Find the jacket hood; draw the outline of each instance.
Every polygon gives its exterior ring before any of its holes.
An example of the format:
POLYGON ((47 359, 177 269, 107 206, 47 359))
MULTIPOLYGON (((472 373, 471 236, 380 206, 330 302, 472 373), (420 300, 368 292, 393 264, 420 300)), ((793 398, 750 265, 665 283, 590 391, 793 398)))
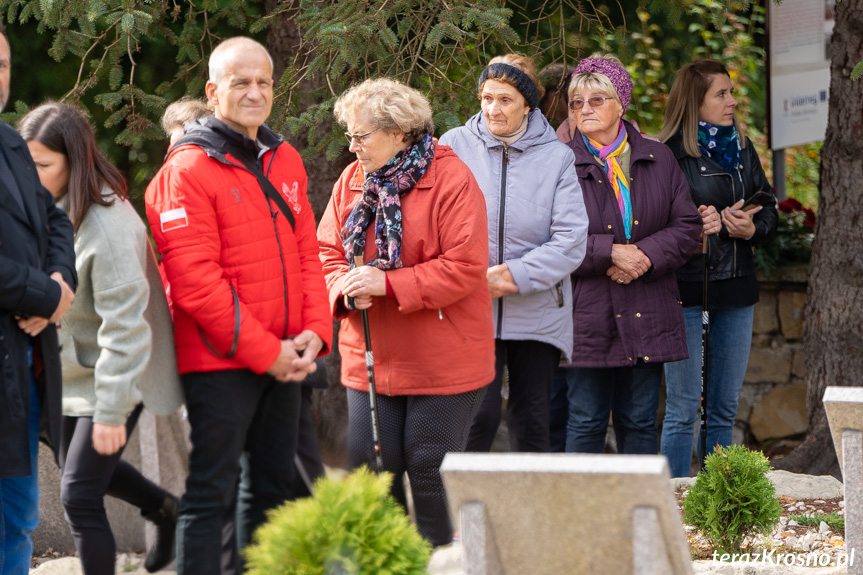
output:
MULTIPOLYGON (((537 108, 528 113, 528 126, 524 135, 509 147, 522 151, 532 146, 558 142, 557 135, 544 116, 537 108)), ((488 129, 483 112, 480 111, 468 120, 465 125, 467 129, 485 142, 487 147, 499 147, 504 145, 492 135, 488 129)))
MULTIPOLYGON (((261 149, 255 141, 235 130, 214 116, 208 116, 185 124, 185 134, 169 149, 166 159, 176 150, 185 145, 195 145, 201 148, 211 157, 225 163, 230 163, 225 156, 227 152, 238 159, 245 165, 253 165, 260 154, 261 149)), ((258 136, 257 141, 269 149, 275 149, 283 142, 283 138, 264 125, 258 127, 258 136)))

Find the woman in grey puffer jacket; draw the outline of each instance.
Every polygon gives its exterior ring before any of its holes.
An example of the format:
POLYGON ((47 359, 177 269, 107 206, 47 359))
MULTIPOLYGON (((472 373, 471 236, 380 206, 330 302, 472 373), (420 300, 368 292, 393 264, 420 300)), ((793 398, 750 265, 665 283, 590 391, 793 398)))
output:
POLYGON ((572 349, 572 294, 570 276, 584 258, 587 227, 587 218, 571 150, 564 146, 537 107, 540 95, 534 64, 529 58, 513 54, 493 59, 480 76, 479 88, 482 110, 462 126, 443 134, 439 144, 451 146, 472 172, 485 196, 489 223, 489 266, 487 277, 494 306, 496 373, 471 429, 466 451, 489 451, 500 421, 502 377, 505 366, 510 374, 507 416, 512 451, 548 452, 549 448, 549 411, 551 384, 562 353, 568 359, 572 349))

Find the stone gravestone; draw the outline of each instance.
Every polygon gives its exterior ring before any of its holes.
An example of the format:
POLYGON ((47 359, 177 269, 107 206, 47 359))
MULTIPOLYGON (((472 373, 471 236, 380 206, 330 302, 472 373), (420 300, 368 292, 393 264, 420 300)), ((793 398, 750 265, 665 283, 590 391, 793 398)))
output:
POLYGON ((852 554, 859 548, 863 554, 863 387, 826 387, 823 402, 828 419, 834 444, 843 475, 845 506, 845 541, 849 559, 847 575, 863 575, 863 556, 856 558, 852 554))
POLYGON ((464 567, 468 575, 508 575, 512 574, 557 575, 564 573, 574 575, 614 574, 619 575, 682 575, 691 573, 690 555, 675 499, 671 490, 666 459, 660 456, 589 455, 571 454, 493 454, 451 453, 446 456, 441 467, 452 517, 460 519, 460 533, 464 549, 464 567))

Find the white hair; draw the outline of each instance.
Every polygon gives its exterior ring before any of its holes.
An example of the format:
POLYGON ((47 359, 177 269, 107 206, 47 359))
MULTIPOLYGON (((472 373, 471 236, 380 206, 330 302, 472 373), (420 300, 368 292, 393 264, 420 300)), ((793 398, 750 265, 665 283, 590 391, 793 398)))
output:
POLYGON ((223 41, 214 49, 210 56, 208 64, 209 72, 209 81, 217 85, 224 78, 226 71, 226 64, 227 58, 233 49, 243 48, 250 49, 258 48, 264 52, 269 60, 273 74, 274 72, 274 61, 268 50, 260 43, 251 38, 240 36, 236 36, 223 41))

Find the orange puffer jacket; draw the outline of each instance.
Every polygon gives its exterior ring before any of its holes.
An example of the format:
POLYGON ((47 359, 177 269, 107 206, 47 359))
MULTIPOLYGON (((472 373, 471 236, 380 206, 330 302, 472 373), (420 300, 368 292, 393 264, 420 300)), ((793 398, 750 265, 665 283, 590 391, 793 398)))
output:
POLYGON ((187 137, 175 146, 146 191, 147 216, 169 280, 173 303, 179 373, 248 368, 262 374, 272 365, 280 352, 280 341, 308 329, 321 337, 328 351, 332 338, 332 326, 317 248, 314 217, 306 195, 307 177, 299 153, 263 125, 257 138, 270 149, 261 156, 254 143, 211 116, 186 129, 187 137), (295 230, 265 195, 254 175, 243 166, 257 163, 291 208, 295 219, 295 230), (197 145, 183 144, 191 138, 197 145))
MULTIPOLYGON (((468 392, 489 384, 494 376, 494 343, 491 302, 486 279, 488 252, 486 209, 483 195, 469 170, 449 147, 438 145, 432 164, 413 190, 401 198, 403 229, 401 256, 404 267, 385 272, 396 298, 375 297, 368 311, 378 393, 390 395, 446 395, 468 392)), ((353 389, 368 391, 368 380, 364 360, 365 346, 361 313, 345 309, 342 287, 348 267, 340 235, 344 223, 361 196, 364 175, 360 165, 356 161, 346 168, 334 187, 333 195, 319 226, 318 237, 333 316, 342 320, 338 342, 342 360, 342 383, 353 389)), ((367 232, 365 262, 376 258, 373 224, 367 232)))

